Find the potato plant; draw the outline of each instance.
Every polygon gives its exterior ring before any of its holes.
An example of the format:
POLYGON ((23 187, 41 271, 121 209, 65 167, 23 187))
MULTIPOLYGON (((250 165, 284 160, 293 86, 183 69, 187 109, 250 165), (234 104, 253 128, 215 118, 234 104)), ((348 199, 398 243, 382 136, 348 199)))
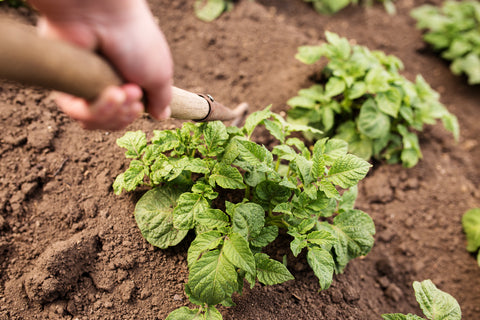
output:
POLYGON ((220 16, 223 12, 231 10, 233 7, 233 0, 196 0, 194 4, 194 8, 196 16, 201 20, 209 22, 214 20, 220 16))
POLYGON ((331 137, 347 140, 351 152, 367 160, 371 158, 384 159, 389 163, 402 163, 406 167, 414 167, 422 156, 417 133, 423 129, 424 124, 435 124, 439 118, 447 130, 451 131, 457 140, 459 136, 459 128, 457 118, 449 112, 439 100, 439 94, 431 88, 422 76, 418 75, 415 82, 409 81, 398 72, 403 66, 402 62, 394 56, 388 56, 380 51, 371 51, 363 46, 350 44, 348 40, 330 32, 325 32, 328 43, 318 46, 304 46, 299 48, 296 58, 307 64, 313 64, 325 56, 329 63, 321 70, 321 80, 309 88, 300 90, 297 96, 292 98, 287 102, 292 108, 288 110, 288 120, 295 123, 312 126, 324 132, 320 135, 307 134, 308 139, 331 137))
MULTIPOLYGON (((421 282, 415 281, 413 284, 416 299, 428 320, 461 320, 461 309, 456 299, 449 294, 438 289, 431 280, 425 280, 421 282)), ((425 320, 421 317, 413 314, 406 315, 398 313, 393 314, 386 314, 382 315, 384 320, 425 320)))
POLYGON ((167 319, 222 319, 215 305, 233 306, 232 294, 242 292, 245 278, 252 288, 257 281, 265 285, 274 285, 294 278, 284 264, 269 257, 261 250, 277 238, 280 229, 285 229, 291 239, 290 248, 295 258, 305 249, 307 262, 317 277, 322 290, 330 286, 334 272, 342 272, 350 260, 368 253, 373 246, 375 229, 373 221, 368 214, 354 208, 358 182, 365 177, 371 165, 357 156, 347 153, 347 142, 336 139, 321 139, 308 149, 300 139, 290 136, 294 132, 320 133, 314 128, 288 123, 268 108, 250 115, 242 128, 226 127, 222 122, 196 123, 185 122, 181 128, 175 130, 155 131, 149 142, 142 131, 129 132, 117 140, 118 145, 127 149, 125 156, 131 159, 129 168, 118 176, 113 184, 114 192, 119 195, 123 190, 131 191, 142 185, 152 188, 142 196, 135 208, 135 218, 142 234, 149 243, 160 248, 175 246, 185 238, 190 229, 197 235, 189 247, 187 260, 189 272, 185 292, 191 302, 199 306, 196 310, 183 307, 172 312, 167 319), (278 141, 271 151, 251 140, 253 131, 261 124, 278 141))
POLYGON ((472 85, 480 83, 480 3, 477 1, 445 1, 441 8, 433 5, 424 5, 412 10, 411 14, 417 21, 417 28, 421 29, 426 31, 423 37, 425 41, 431 45, 435 51, 438 51, 444 59, 451 61, 450 69, 455 75, 465 74, 468 78, 468 83, 472 85))
MULTIPOLYGON (((358 4, 360 0, 303 0, 307 2, 311 2, 316 11, 322 14, 327 14, 329 15, 334 14, 351 4, 358 4)), ((378 2, 382 2, 386 10, 389 14, 394 14, 396 11, 394 4, 394 0, 375 0, 378 2)), ((371 6, 374 0, 366 0, 364 2, 366 6, 371 6)))
POLYGON ((466 234, 467 240, 467 251, 474 253, 478 252, 477 256, 477 260, 480 267, 480 252, 477 251, 480 249, 480 208, 469 209, 463 216, 462 219, 462 223, 463 229, 466 234))

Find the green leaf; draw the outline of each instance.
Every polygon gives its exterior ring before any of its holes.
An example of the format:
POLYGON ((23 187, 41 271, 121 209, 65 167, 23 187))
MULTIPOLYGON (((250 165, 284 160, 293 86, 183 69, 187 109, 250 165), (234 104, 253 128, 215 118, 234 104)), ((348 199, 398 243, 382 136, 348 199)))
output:
POLYGON ((147 144, 147 141, 145 133, 141 131, 137 131, 133 132, 126 132, 124 136, 116 140, 117 145, 123 148, 127 149, 125 156, 128 158, 140 158, 147 144))
POLYGON ((263 208, 258 204, 249 202, 250 203, 243 203, 237 206, 234 211, 233 215, 232 224, 232 232, 241 234, 246 240, 257 237, 262 229, 265 223, 265 212, 263 208))
POLYGON ((169 314, 165 320, 203 320, 203 317, 199 309, 190 309, 187 307, 180 307, 180 308, 173 311, 169 314))
POLYGON ((228 260, 232 262, 235 266, 246 271, 248 273, 255 275, 255 260, 253 255, 249 247, 247 240, 241 235, 237 233, 232 233, 227 236, 224 242, 222 252, 228 260))
POLYGON ((173 219, 174 227, 181 230, 187 230, 192 229, 195 225, 195 217, 199 215, 199 213, 204 212, 210 207, 207 201, 202 195, 193 193, 182 193, 177 201, 177 205, 173 212, 173 219))
POLYGON ((375 97, 375 101, 378 107, 382 112, 395 118, 397 118, 398 113, 400 109, 402 98, 401 94, 399 90, 395 88, 392 88, 387 91, 383 92, 379 92, 375 97))
POLYGON ((316 105, 316 101, 313 99, 309 97, 301 96, 297 96, 292 98, 287 101, 287 104, 292 107, 293 107, 314 108, 316 105))
POLYGON ((275 260, 269 258, 269 256, 263 253, 258 253, 255 255, 256 271, 259 282, 265 285, 273 285, 282 283, 294 279, 294 278, 288 270, 282 263, 275 260))
POLYGON ((209 23, 217 18, 226 10, 227 6, 226 7, 227 1, 225 0, 196 0, 194 4, 195 13, 198 18, 209 23))
POLYGON ((454 320, 461 320, 461 310, 457 301, 450 295, 436 288, 436 287, 431 280, 426 280, 421 282, 415 281, 413 284, 416 298, 423 312, 428 319, 435 320, 439 319, 454 320))
POLYGON ((213 171, 209 178, 209 183, 213 186, 216 184, 223 188, 232 189, 245 189, 245 185, 243 182, 243 177, 240 173, 237 168, 225 164, 220 162, 216 164, 213 171))
POLYGON ((256 127, 266 119, 270 118, 272 114, 270 110, 270 106, 269 106, 263 110, 257 111, 251 114, 246 118, 245 122, 244 127, 243 127, 248 137, 250 137, 256 127))
POLYGON ((367 162, 356 156, 351 154, 346 155, 337 159, 333 164, 329 171, 327 176, 327 180, 345 189, 353 186, 357 184, 360 180, 364 178, 368 172, 371 165, 367 162))
POLYGON ((306 236, 298 234, 294 234, 294 239, 292 240, 290 244, 290 248, 294 256, 296 257, 299 255, 303 248, 307 247, 306 236))
POLYGON ((372 94, 389 90, 390 86, 388 82, 391 78, 390 74, 386 70, 381 67, 373 67, 367 74, 365 78, 365 82, 367 86, 367 91, 372 94))
POLYGON ((220 303, 233 294, 237 287, 237 273, 235 267, 225 256, 221 250, 213 250, 204 254, 191 266, 187 285, 192 296, 206 304, 211 305, 215 305, 220 303))
POLYGON ((377 105, 373 99, 368 99, 362 106, 358 117, 357 126, 359 131, 363 134, 370 138, 374 139, 379 138, 385 136, 389 133, 390 129, 390 121, 389 117, 380 110, 377 105))
POLYGON ((307 261, 310 266, 319 280, 319 283, 322 290, 327 289, 330 285, 332 281, 334 269, 334 263, 332 255, 327 251, 321 248, 314 247, 308 249, 307 257, 307 261))
MULTIPOLYGON (((341 213, 334 218, 333 229, 338 241, 334 246, 337 264, 340 271, 340 273, 350 260, 366 254, 370 251, 374 243, 375 226, 371 217, 367 214, 359 210, 349 210, 351 211, 341 213)), ((329 231, 329 227, 325 230, 329 231)))
POLYGON ((196 220, 198 224, 208 227, 210 229, 227 227, 229 224, 229 218, 222 210, 209 208, 203 211, 199 211, 196 215, 196 220))
POLYGON ((219 147, 226 142, 229 137, 225 126, 222 122, 218 121, 212 121, 207 123, 204 132, 204 137, 206 148, 209 151, 206 155, 211 157, 216 156, 221 153, 224 149, 219 147))
POLYGON ((223 238, 221 233, 217 231, 210 231, 198 234, 191 244, 188 250, 187 259, 189 268, 206 252, 210 250, 216 249, 220 245, 223 238))
POLYGON ((117 176, 113 184, 114 193, 118 195, 122 192, 123 188, 127 191, 131 191, 135 190, 138 185, 142 184, 147 170, 144 165, 142 161, 136 160, 132 160, 128 169, 123 173, 117 176))
POLYGON ((348 211, 354 209, 355 202, 358 194, 358 188, 357 186, 353 186, 342 194, 340 201, 338 203, 338 208, 339 212, 348 211))
POLYGON ((180 143, 180 142, 176 133, 170 130, 155 130, 153 131, 154 135, 151 141, 153 143, 159 147, 160 152, 164 152, 169 151, 178 147, 180 143))
POLYGON ((151 244, 160 248, 164 249, 168 247, 177 245, 186 235, 189 230, 178 230, 173 225, 173 209, 176 205, 176 202, 180 195, 182 190, 166 187, 158 187, 146 192, 137 203, 135 209, 135 219, 141 232, 143 237, 151 244))
POLYGON ((470 252, 476 252, 480 247, 480 208, 469 209, 463 216, 462 219, 462 223, 463 229, 466 234, 467 240, 467 250, 470 252))
POLYGON ((285 142, 286 134, 284 130, 283 125, 278 121, 267 120, 269 119, 265 120, 264 121, 265 128, 270 132, 271 136, 272 135, 282 143, 284 143, 285 142))
POLYGON ((345 83, 341 78, 331 77, 327 82, 325 88, 325 95, 329 98, 335 97, 336 96, 344 92, 346 87, 345 83))
POLYGON ((312 64, 316 62, 322 57, 323 53, 323 48, 320 46, 302 46, 298 48, 298 52, 295 56, 296 59, 306 64, 312 64))
POLYGON ((257 236, 253 238, 250 238, 250 245, 254 247, 262 248, 266 246, 272 242, 277 238, 279 231, 278 227, 276 226, 270 225, 272 226, 267 226, 263 227, 257 236))
POLYGON ((329 232, 325 230, 320 230, 322 231, 314 231, 307 234, 307 236, 306 240, 310 243, 317 245, 323 248, 329 247, 336 243, 336 238, 329 232))
POLYGON ((243 140, 236 140, 238 148, 239 156, 251 166, 255 167, 265 163, 268 164, 272 164, 269 156, 269 151, 263 146, 259 145, 255 142, 243 140))
POLYGON ((209 305, 207 308, 204 318, 206 320, 222 320, 223 318, 221 314, 215 307, 216 306, 209 305))

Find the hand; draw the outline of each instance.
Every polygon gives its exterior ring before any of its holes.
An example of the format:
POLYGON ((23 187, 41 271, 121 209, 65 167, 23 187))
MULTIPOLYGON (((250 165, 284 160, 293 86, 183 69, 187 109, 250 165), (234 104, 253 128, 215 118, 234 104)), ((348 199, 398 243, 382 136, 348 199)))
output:
POLYGON ((32 0, 30 1, 43 15, 39 20, 38 27, 40 34, 70 42, 76 45, 101 52, 114 66, 127 83, 123 86, 106 88, 95 102, 89 104, 86 100, 57 92, 56 102, 64 112, 81 123, 84 128, 114 130, 122 129, 136 119, 145 110, 142 101, 142 89, 146 92, 148 103, 147 110, 155 119, 164 119, 170 116, 169 103, 171 99, 171 90, 173 65, 167 42, 150 11, 145 0, 61 0, 32 0))

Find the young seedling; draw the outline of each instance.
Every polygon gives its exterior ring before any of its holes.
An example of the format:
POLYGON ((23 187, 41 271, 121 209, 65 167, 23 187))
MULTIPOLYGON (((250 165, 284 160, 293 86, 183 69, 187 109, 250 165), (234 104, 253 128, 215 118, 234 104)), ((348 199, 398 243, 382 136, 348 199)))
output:
POLYGON ((432 46, 434 50, 440 52, 443 58, 452 61, 450 68, 455 75, 466 74, 468 78, 468 83, 472 85, 476 84, 480 84, 480 31, 479 27, 480 21, 480 3, 477 1, 445 1, 441 8, 433 5, 424 5, 412 10, 411 14, 417 21, 417 28, 426 30, 423 39, 432 46))
MULTIPOLYGON (((316 11, 322 14, 327 14, 329 15, 334 14, 351 4, 358 4, 360 0, 303 0, 307 2, 311 2, 316 11)), ((383 3, 386 11, 390 14, 396 14, 396 9, 393 3, 395 0, 375 0, 383 3)), ((364 2, 366 6, 370 6, 373 4, 373 0, 366 0, 364 2)))
POLYGON ((402 61, 392 55, 388 56, 380 51, 371 51, 363 46, 350 44, 348 40, 330 32, 326 32, 327 43, 320 46, 305 46, 299 48, 296 58, 307 64, 313 64, 325 56, 329 61, 321 74, 323 80, 307 89, 300 90, 297 96, 289 100, 288 104, 292 107, 288 112, 288 120, 295 123, 312 126, 325 132, 321 135, 308 135, 309 140, 326 136, 347 140, 351 152, 367 160, 371 158, 384 159, 389 163, 401 162, 406 167, 414 167, 422 156, 416 131, 422 131, 424 124, 435 124, 437 119, 441 119, 445 128, 453 133, 456 140, 460 134, 457 118, 449 112, 439 101, 439 94, 431 88, 421 76, 417 76, 414 84, 398 73, 403 67, 402 61))
POLYGON ((198 123, 184 123, 181 129, 154 132, 149 142, 142 131, 128 132, 116 142, 127 150, 126 157, 132 159, 129 168, 117 177, 113 185, 115 193, 119 194, 124 190, 131 191, 142 185, 151 187, 135 205, 135 218, 142 234, 148 242, 160 248, 175 246, 193 229, 196 235, 188 250, 189 277, 184 290, 191 302, 199 306, 196 310, 185 307, 173 311, 167 319, 222 319, 215 305, 233 306, 232 295, 242 293, 245 278, 252 288, 257 281, 265 285, 275 285, 294 278, 284 264, 269 257, 261 250, 276 239, 282 227, 292 238, 290 247, 294 257, 298 256, 302 250, 306 250, 306 259, 319 281, 320 288, 325 289, 330 286, 334 272, 342 272, 350 260, 368 253, 373 246, 375 227, 369 215, 354 208, 358 182, 365 177, 371 165, 357 156, 347 153, 347 142, 336 139, 321 139, 308 149, 300 139, 289 136, 294 132, 321 133, 314 128, 287 123, 284 119, 267 109, 250 114, 242 128, 226 127, 220 122, 198 123), (271 151, 252 141, 252 134, 260 124, 278 141, 271 151))
MULTIPOLYGON (((416 299, 420 306, 424 314, 428 320, 461 320, 461 310, 457 301, 450 295, 438 289, 431 280, 425 280, 421 282, 415 281, 413 285, 415 292, 416 299)), ((425 320, 421 317, 413 314, 404 315, 399 313, 387 314, 382 315, 384 320, 425 320)))
MULTIPOLYGON (((466 234, 467 240, 467 251, 475 253, 479 250, 480 246, 480 208, 469 209, 463 216, 462 219, 462 223, 463 229, 466 234)), ((477 260, 480 267, 480 251, 477 256, 477 260)))

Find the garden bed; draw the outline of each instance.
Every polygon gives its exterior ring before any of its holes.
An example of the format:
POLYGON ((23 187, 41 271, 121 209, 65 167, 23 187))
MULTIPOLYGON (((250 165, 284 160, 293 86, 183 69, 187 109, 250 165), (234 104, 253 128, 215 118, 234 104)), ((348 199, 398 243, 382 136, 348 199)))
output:
MULTIPOLYGON (((462 231, 461 215, 470 208, 480 206, 480 148, 479 144, 480 92, 477 86, 469 86, 465 78, 452 75, 447 63, 432 53, 424 43, 409 12, 415 6, 439 1, 398 1, 396 16, 388 16, 380 4, 370 8, 350 7, 332 17, 320 16, 306 3, 300 0, 239 1, 232 10, 211 23, 200 22, 193 13, 193 1, 163 1, 149 1, 171 46, 175 65, 175 85, 191 91, 211 93, 219 102, 232 106, 247 100, 253 112, 271 104, 274 112, 287 111, 286 101, 310 83, 308 78, 320 70, 320 65, 305 66, 293 58, 298 46, 324 42, 324 30, 335 32, 360 44, 399 57, 405 65, 404 75, 412 81, 420 73, 441 96, 441 100, 460 121, 461 137, 458 144, 440 124, 429 127, 419 135, 424 158, 412 169, 375 162, 369 174, 359 185, 358 208, 370 214, 376 225, 375 245, 370 254, 350 262, 343 274, 335 276, 331 289, 319 292, 319 285, 304 256, 294 260, 289 250, 289 235, 283 235, 266 250, 280 262, 285 254, 295 280, 269 287, 258 285, 234 297, 235 307, 219 309, 225 319, 380 319, 382 313, 420 313, 413 295, 412 281, 430 279, 442 290, 454 296, 462 307, 463 319, 475 319, 480 311, 480 270, 474 256, 465 251, 466 239, 462 231)), ((173 309, 189 304, 182 288, 188 277, 186 257, 188 240, 173 249, 161 250, 150 245, 143 239, 133 217, 134 203, 142 193, 114 195, 111 186, 115 177, 126 168, 127 161, 115 140, 125 132, 85 131, 56 109, 47 91, 3 82, 0 88, 0 161, 0 319, 164 319, 173 309), (48 274, 66 272, 59 282, 48 281, 48 274)), ((144 130, 150 137, 153 130, 178 127, 181 123, 176 120, 157 122, 145 116, 132 124, 126 130, 144 130)), ((34 23, 36 17, 26 10, 15 10, 2 5, 0 11, 27 23, 34 23)), ((258 134, 256 142, 268 144, 270 139, 258 134)))

